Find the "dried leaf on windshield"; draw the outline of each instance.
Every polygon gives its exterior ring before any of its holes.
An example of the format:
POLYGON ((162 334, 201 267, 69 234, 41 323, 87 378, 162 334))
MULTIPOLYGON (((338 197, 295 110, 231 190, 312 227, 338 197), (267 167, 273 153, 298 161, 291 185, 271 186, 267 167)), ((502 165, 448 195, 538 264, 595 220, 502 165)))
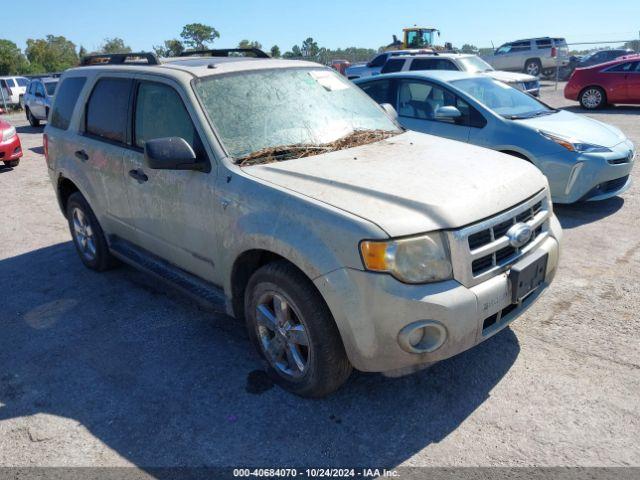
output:
POLYGON ((396 135, 401 132, 382 130, 356 130, 347 135, 327 144, 317 145, 293 145, 270 147, 262 149, 238 159, 239 166, 248 166, 301 158, 355 147, 379 141, 396 135))

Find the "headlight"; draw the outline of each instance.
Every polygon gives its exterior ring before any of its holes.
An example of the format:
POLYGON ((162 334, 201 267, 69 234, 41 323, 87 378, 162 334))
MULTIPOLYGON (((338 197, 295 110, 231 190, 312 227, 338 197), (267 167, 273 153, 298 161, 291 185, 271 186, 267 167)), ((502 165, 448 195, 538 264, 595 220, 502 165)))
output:
POLYGON ((16 131, 15 127, 12 126, 2 132, 2 141, 6 141, 12 138, 16 135, 16 131))
POLYGON ((389 273, 402 282, 415 284, 440 281, 450 279, 452 275, 452 267, 447 244, 443 234, 437 232, 411 238, 383 241, 361 241, 360 250, 365 269, 372 271, 389 273))
POLYGON ((560 145, 570 151, 573 151, 581 153, 597 153, 612 152, 609 148, 603 146, 582 142, 578 140, 560 136, 539 130, 540 134, 547 139, 552 141, 560 145))

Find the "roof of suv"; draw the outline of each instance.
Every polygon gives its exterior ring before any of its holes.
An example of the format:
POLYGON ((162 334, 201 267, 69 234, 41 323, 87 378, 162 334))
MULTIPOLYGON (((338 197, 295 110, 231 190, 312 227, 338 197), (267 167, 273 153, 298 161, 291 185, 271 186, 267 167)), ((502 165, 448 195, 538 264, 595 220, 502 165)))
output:
POLYGON ((228 57, 193 56, 189 57, 162 58, 159 65, 149 65, 141 63, 134 63, 95 65, 76 67, 70 71, 86 71, 125 70, 143 72, 151 72, 159 69, 168 70, 176 70, 189 73, 196 77, 201 77, 235 72, 244 71, 285 68, 304 67, 327 68, 316 63, 305 61, 239 57, 228 57))

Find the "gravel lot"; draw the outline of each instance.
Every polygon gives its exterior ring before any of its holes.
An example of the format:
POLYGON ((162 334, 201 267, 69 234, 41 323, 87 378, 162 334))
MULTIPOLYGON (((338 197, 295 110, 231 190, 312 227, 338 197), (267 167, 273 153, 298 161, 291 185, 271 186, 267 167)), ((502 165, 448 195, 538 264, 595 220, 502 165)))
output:
MULTIPOLYGON (((312 401, 296 398, 265 382, 241 324, 196 307, 193 302, 126 266, 102 275, 86 270, 78 260, 48 178, 42 150, 41 129, 30 128, 21 114, 6 117, 18 127, 25 155, 17 169, 0 169, 1 218, 0 223, 0 278, 2 286, 0 317, 0 466, 325 466, 498 466, 502 465, 581 466, 640 466, 640 281, 640 188, 637 184, 622 197, 603 202, 555 208, 566 232, 560 271, 550 291, 510 328, 472 350, 412 376, 393 380, 371 374, 355 374, 347 386, 329 399, 312 401)), ((618 107, 589 115, 618 126, 640 146, 640 108, 618 107)), ((574 104, 547 85, 542 98, 552 105, 578 111, 574 104)))

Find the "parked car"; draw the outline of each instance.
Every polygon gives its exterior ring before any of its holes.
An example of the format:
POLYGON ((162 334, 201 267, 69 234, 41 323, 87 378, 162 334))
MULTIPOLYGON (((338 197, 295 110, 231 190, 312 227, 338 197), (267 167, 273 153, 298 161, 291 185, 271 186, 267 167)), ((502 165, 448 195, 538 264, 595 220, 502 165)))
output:
POLYGON ((578 68, 574 71, 564 89, 564 95, 567 99, 579 101, 583 108, 591 110, 600 108, 609 104, 640 104, 640 54, 621 57, 613 61, 584 68, 578 68))
MULTIPOLYGON (((23 96, 26 90, 26 87, 29 81, 27 78, 18 76, 5 76, 0 78, 0 89, 3 89, 8 95, 5 99, 8 104, 15 107, 18 106, 23 107, 23 96)), ((2 104, 2 98, 0 98, 0 107, 2 104)))
POLYGON ((548 286, 557 270, 561 229, 553 212, 546 178, 534 166, 490 150, 401 129, 391 116, 349 81, 332 70, 310 62, 235 57, 223 58, 190 56, 142 65, 108 65, 74 68, 64 72, 44 136, 47 167, 81 261, 89 268, 105 271, 117 258, 152 272, 204 302, 224 300, 228 314, 245 319, 251 339, 271 376, 287 390, 303 396, 325 396, 348 379, 352 368, 398 375, 462 352, 495 334, 519 316, 548 286))
POLYGON ((25 114, 31 126, 35 127, 39 126, 41 121, 47 120, 49 113, 59 80, 58 78, 41 78, 31 80, 28 86, 27 91, 24 96, 24 104, 25 114))
POLYGON ((350 80, 379 74, 382 68, 389 58, 401 55, 421 53, 431 52, 431 49, 404 49, 402 50, 395 50, 383 52, 377 55, 367 63, 361 63, 352 65, 345 70, 345 74, 350 80))
POLYGON ((544 75, 551 75, 557 67, 566 67, 569 62, 569 51, 565 38, 538 37, 540 38, 525 39, 504 44, 497 48, 493 54, 482 58, 498 70, 519 71, 535 76, 544 75))
POLYGON ((0 120, 0 160, 8 167, 17 167, 23 154, 20 140, 15 128, 15 127, 6 122, 7 121, 0 120))
POLYGON ((527 74, 495 70, 487 63, 476 55, 451 53, 434 53, 427 54, 406 55, 390 58, 381 70, 381 74, 403 71, 438 70, 444 70, 463 71, 471 73, 481 73, 501 81, 535 96, 539 96, 540 84, 538 78, 527 74))
POLYGON ((341 74, 346 75, 345 71, 351 64, 348 60, 342 59, 335 59, 331 61, 330 66, 341 74))
POLYGON ((631 184, 630 174, 634 161, 634 145, 621 131, 614 127, 567 111, 554 109, 534 98, 493 79, 481 75, 447 71, 423 71, 383 75, 374 78, 355 80, 356 84, 379 103, 388 103, 396 107, 400 123, 409 129, 471 143, 508 153, 533 163, 548 177, 553 201, 559 203, 570 203, 582 200, 600 200, 623 193, 631 184))
POLYGON ((596 51, 584 56, 578 57, 572 57, 569 66, 572 72, 576 68, 583 68, 612 61, 622 56, 634 54, 633 50, 627 49, 605 49, 596 51))

